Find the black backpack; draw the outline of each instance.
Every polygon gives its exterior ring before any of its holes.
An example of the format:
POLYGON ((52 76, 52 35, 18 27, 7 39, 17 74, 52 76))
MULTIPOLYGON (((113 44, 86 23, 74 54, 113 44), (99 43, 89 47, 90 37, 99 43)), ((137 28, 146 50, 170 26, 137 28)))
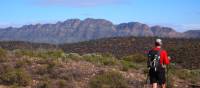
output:
POLYGON ((149 68, 150 66, 150 69, 153 69, 155 71, 159 70, 161 66, 160 61, 160 54, 162 50, 161 48, 159 51, 155 50, 150 50, 148 54, 148 60, 147 64, 149 68))

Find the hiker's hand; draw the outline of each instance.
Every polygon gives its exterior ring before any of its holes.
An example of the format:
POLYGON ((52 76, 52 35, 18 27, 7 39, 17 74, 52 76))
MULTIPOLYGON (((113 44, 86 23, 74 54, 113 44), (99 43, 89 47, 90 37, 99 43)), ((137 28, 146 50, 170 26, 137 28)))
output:
POLYGON ((166 65, 162 65, 163 68, 166 68, 166 65))
POLYGON ((171 57, 169 56, 168 55, 168 59, 171 60, 171 57))

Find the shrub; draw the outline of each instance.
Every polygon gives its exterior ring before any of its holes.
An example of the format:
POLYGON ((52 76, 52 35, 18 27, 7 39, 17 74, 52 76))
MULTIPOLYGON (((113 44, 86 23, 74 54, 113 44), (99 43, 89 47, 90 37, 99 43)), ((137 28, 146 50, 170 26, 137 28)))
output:
POLYGON ((17 60, 16 63, 15 67, 18 68, 26 68, 24 67, 28 64, 26 60, 17 60))
POLYGON ((31 78, 30 74, 25 71, 26 70, 21 69, 17 69, 15 74, 16 74, 17 77, 15 78, 17 78, 16 83, 20 86, 26 86, 30 84, 31 78))
POLYGON ((8 88, 22 88, 16 84, 12 85, 8 88))
POLYGON ((103 65, 114 65, 118 62, 117 61, 114 57, 104 57, 100 60, 102 60, 103 65))
POLYGON ((84 77, 84 73, 81 71, 79 70, 81 69, 70 69, 64 72, 59 75, 59 78, 66 79, 64 80, 70 81, 77 80, 78 81, 84 77))
POLYGON ((47 70, 48 66, 49 65, 45 64, 40 66, 35 69, 36 71, 35 70, 36 74, 43 75, 47 73, 48 73, 48 68, 47 70))
MULTIPOLYGON (((55 79, 57 75, 58 77, 58 75, 54 73, 58 73, 55 71, 59 71, 60 70, 61 71, 65 69, 61 69, 63 68, 60 66, 64 66, 62 64, 55 60, 50 60, 47 65, 46 71, 47 69, 47 74, 51 74, 55 79), (54 74, 54 75, 53 76, 53 74, 54 74)), ((59 72, 58 74, 60 74, 59 72)))
POLYGON ((46 53, 47 57, 52 58, 63 58, 64 56, 64 52, 61 50, 51 50, 53 51, 48 51, 44 53, 45 55, 46 53))
POLYGON ((53 59, 57 58, 55 59, 59 58, 63 58, 64 56, 64 52, 61 50, 38 50, 34 51, 30 50, 20 50, 18 49, 14 51, 16 56, 19 57, 23 56, 36 57, 45 58, 43 59, 50 58, 55 58, 53 59))
POLYGON ((35 70, 36 73, 42 75, 46 74, 50 74, 54 72, 54 69, 58 69, 56 68, 62 66, 62 64, 58 61, 54 59, 42 59, 37 62, 40 64, 35 70))
POLYGON ((35 55, 33 51, 22 49, 23 50, 18 49, 16 50, 14 50, 15 56, 19 57, 26 56, 34 57, 35 55))
POLYGON ((123 60, 137 63, 146 63, 147 57, 144 56, 144 55, 137 53, 129 56, 124 57, 123 60))
POLYGON ((6 55, 6 51, 4 49, 0 48, 0 62, 6 62, 7 60, 6 55))
POLYGON ((149 70, 148 68, 144 68, 143 71, 144 74, 148 74, 149 70))
POLYGON ((123 71, 127 71, 131 68, 138 68, 135 66, 137 65, 133 63, 128 61, 122 60, 120 61, 122 66, 121 70, 123 71))
POLYGON ((64 88, 68 87, 68 82, 65 80, 61 79, 59 80, 58 81, 58 88, 64 88))
POLYGON ((181 69, 183 70, 176 70, 175 74, 180 78, 186 80, 184 79, 188 79, 189 75, 190 77, 189 70, 185 69, 181 69))
POLYGON ((177 69, 175 72, 176 76, 177 76, 182 79, 185 80, 187 80, 193 83, 200 81, 199 77, 200 79, 200 70, 195 70, 181 69, 177 69))
POLYGON ((115 65, 117 62, 116 58, 112 57, 114 56, 109 56, 103 55, 105 56, 98 54, 93 54, 95 53, 91 54, 87 54, 83 55, 83 59, 89 62, 91 62, 98 65, 115 65))
POLYGON ((0 66, 0 79, 2 75, 3 74, 7 72, 12 71, 14 70, 12 65, 8 63, 1 63, 0 66))
POLYGON ((36 88, 51 88, 51 84, 50 80, 44 80, 42 81, 41 81, 38 83, 36 88))
POLYGON ((29 85, 30 81, 31 81, 31 77, 25 70, 21 69, 13 69, 11 70, 10 70, 4 73, 2 73, 0 78, 3 84, 12 85, 17 84, 15 85, 21 86, 25 86, 29 85))
POLYGON ((124 77, 119 73, 118 72, 110 71, 112 72, 108 72, 101 74, 95 76, 91 79, 89 84, 90 88, 128 88, 128 84, 124 77))
POLYGON ((97 54, 85 54, 84 56, 83 54, 83 59, 89 62, 96 63, 96 64, 100 64, 99 60, 101 60, 99 59, 103 57, 102 56, 97 54))
POLYGON ((47 69, 49 72, 55 67, 59 65, 58 61, 54 60, 50 60, 48 61, 48 65, 47 69))
POLYGON ((70 54, 65 54, 65 58, 66 57, 65 59, 70 59, 73 60, 78 61, 82 59, 82 55, 81 57, 78 53, 68 53, 70 54))

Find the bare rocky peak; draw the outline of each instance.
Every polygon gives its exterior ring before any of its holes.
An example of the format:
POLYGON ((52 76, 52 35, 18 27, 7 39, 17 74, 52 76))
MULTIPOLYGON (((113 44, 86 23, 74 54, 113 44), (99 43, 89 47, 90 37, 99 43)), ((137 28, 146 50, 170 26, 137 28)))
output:
POLYGON ((62 22, 43 24, 37 24, 25 25, 19 28, 8 27, 0 30, 0 40, 17 41, 28 41, 32 42, 49 43, 71 43, 83 41, 109 37, 128 36, 146 36, 144 37, 152 36, 176 38, 177 37, 200 37, 199 32, 194 31, 190 31, 183 33, 176 32, 174 29, 167 27, 155 26, 151 27, 145 24, 137 22, 122 23, 117 25, 115 25, 111 22, 107 20, 103 19, 98 19, 88 18, 84 20, 76 19, 70 19, 62 22))

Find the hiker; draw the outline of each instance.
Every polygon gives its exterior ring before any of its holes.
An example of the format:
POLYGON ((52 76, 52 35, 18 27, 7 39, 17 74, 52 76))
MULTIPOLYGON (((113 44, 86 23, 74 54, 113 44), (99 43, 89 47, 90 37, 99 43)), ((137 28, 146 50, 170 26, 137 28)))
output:
POLYGON ((160 39, 156 39, 155 43, 155 47, 153 49, 149 51, 148 56, 148 60, 147 64, 149 69, 149 73, 150 83, 152 87, 153 88, 157 88, 158 85, 158 83, 161 88, 166 88, 166 81, 165 72, 166 64, 167 66, 170 62, 166 51, 163 49, 162 49, 161 45, 162 47, 162 40, 160 39))

